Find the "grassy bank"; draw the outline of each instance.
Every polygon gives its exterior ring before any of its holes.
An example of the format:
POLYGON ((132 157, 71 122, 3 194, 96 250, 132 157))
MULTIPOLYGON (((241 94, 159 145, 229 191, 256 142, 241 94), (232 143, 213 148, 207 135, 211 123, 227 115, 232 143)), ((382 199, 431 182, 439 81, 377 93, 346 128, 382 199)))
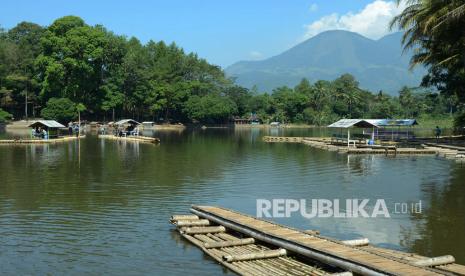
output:
POLYGON ((449 129, 453 128, 453 122, 454 124, 453 118, 452 116, 444 115, 446 116, 430 117, 432 116, 422 115, 424 116, 420 116, 417 120, 419 124, 419 128, 426 129, 426 128, 430 128, 432 129, 438 126, 442 129, 449 129))

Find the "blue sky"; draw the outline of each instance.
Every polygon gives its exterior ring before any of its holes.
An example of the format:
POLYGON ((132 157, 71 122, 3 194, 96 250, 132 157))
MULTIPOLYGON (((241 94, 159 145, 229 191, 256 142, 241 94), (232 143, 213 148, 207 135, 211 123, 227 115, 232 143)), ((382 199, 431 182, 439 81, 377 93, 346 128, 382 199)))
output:
POLYGON ((158 41, 175 42, 189 52, 195 52, 210 62, 224 67, 240 60, 262 59, 275 55, 320 32, 331 29, 344 29, 357 32, 371 38, 376 39, 387 33, 386 22, 400 11, 393 1, 385 0, 266 0, 236 0, 232 1, 220 0, 167 0, 163 1, 153 0, 127 1, 111 0, 81 0, 77 1, 53 0, 30 1, 18 0, 2 2, 0 13, 0 26, 7 30, 22 21, 31 21, 45 26, 50 24, 57 18, 67 15, 76 15, 81 17, 90 25, 101 24, 117 34, 138 37, 143 43, 151 39, 158 41))

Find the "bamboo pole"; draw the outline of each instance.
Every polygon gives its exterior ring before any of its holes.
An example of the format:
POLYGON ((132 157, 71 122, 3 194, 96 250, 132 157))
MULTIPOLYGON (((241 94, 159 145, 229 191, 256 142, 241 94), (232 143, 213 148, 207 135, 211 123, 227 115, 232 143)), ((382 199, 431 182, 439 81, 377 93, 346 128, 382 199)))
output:
POLYGON ((341 273, 335 273, 329 275, 331 276, 351 276, 353 275, 352 272, 339 272, 341 273))
POLYGON ((178 220, 172 221, 172 224, 176 225, 179 227, 183 226, 187 227, 192 226, 206 226, 210 225, 210 223, 209 221, 205 219, 200 219, 202 220, 178 220))
POLYGON ((186 227, 181 228, 180 232, 184 234, 199 234, 216 233, 225 232, 226 230, 227 229, 223 226, 212 226, 208 227, 190 227, 192 228, 186 227))
POLYGON ((428 266, 436 266, 441 265, 450 264, 455 262, 455 258, 451 255, 444 255, 446 256, 442 256, 425 259, 420 260, 412 262, 410 263, 413 265, 425 267, 428 266))
POLYGON ((276 250, 271 250, 253 253, 237 255, 225 255, 223 256, 223 260, 228 262, 245 261, 263 259, 270 258, 274 258, 284 256, 286 256, 287 252, 285 249, 280 249, 276 250))
POLYGON ((343 244, 351 246, 365 246, 369 244, 369 239, 365 238, 362 238, 360 239, 346 240, 342 241, 343 244))
POLYGON ((172 221, 181 220, 195 220, 197 219, 198 221, 199 217, 196 215, 173 215, 170 220, 172 221))
POLYGON ((222 261, 221 257, 215 254, 211 254, 206 249, 202 247, 202 243, 193 237, 188 235, 184 235, 183 233, 183 236, 194 244, 198 246, 202 250, 206 253, 213 257, 216 260, 221 263, 228 268, 240 275, 249 275, 247 274, 248 272, 244 270, 243 270, 238 267, 222 261))
POLYGON ((340 267, 344 269, 365 275, 373 275, 380 276, 385 274, 367 267, 348 261, 333 257, 294 243, 280 239, 276 239, 267 235, 254 230, 243 227, 237 224, 203 211, 191 208, 191 212, 208 219, 213 222, 223 225, 231 229, 250 236, 257 239, 289 250, 310 258, 312 258, 331 265, 340 267))
POLYGON ((208 249, 211 248, 220 248, 224 247, 237 246, 253 244, 256 241, 252 238, 246 238, 244 239, 236 240, 232 241, 214 242, 206 242, 204 245, 204 247, 208 249))

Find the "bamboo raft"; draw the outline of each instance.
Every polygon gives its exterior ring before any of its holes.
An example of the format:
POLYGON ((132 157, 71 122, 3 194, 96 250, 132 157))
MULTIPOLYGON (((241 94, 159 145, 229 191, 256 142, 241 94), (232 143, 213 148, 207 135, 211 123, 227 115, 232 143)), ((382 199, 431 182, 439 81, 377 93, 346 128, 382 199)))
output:
POLYGON ((182 236, 197 246, 219 263, 240 275, 350 275, 354 274, 369 275, 465 275, 465 266, 456 264, 454 257, 449 255, 433 258, 371 246, 367 239, 361 239, 346 241, 341 241, 321 236, 318 231, 302 231, 259 219, 220 207, 202 206, 193 206, 190 211, 194 215, 175 215, 171 217, 171 223, 175 225, 182 236))
POLYGON ((106 139, 123 141, 140 142, 151 143, 155 144, 159 144, 160 143, 160 139, 158 138, 142 136, 123 136, 121 137, 113 135, 99 135, 98 137, 102 139, 106 139))
POLYGON ((408 155, 436 155, 450 159, 454 159, 459 162, 465 162, 465 147, 450 146, 441 144, 429 143, 425 143, 421 144, 422 148, 406 147, 397 147, 392 145, 388 146, 373 147, 362 145, 357 145, 357 147, 348 147, 345 145, 339 145, 331 144, 331 139, 327 138, 294 137, 286 137, 264 136, 262 141, 270 143, 301 143, 312 147, 344 154, 376 154, 395 155, 399 154, 408 155))
POLYGON ((0 144, 15 144, 13 145, 22 144, 49 144, 65 142, 79 140, 77 139, 82 139, 86 137, 85 135, 80 135, 82 136, 67 136, 55 138, 47 139, 21 139, 23 138, 17 139, 8 139, 0 140, 0 144))

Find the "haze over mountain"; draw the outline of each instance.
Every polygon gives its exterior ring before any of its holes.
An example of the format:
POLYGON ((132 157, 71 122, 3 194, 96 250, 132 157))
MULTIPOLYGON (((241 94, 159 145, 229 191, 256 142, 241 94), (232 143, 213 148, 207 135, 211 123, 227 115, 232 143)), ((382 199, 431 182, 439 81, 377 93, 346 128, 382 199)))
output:
POLYGON ((410 86, 418 86, 425 72, 424 68, 415 69, 413 72, 409 71, 409 61, 412 53, 402 53, 401 41, 402 33, 396 33, 385 36, 378 40, 373 40, 356 33, 345 31, 336 30, 321 33, 303 42, 279 55, 261 61, 240 61, 225 69, 227 76, 235 77, 238 84, 250 88, 257 85, 259 91, 271 92, 272 89, 283 85, 294 86, 304 77, 312 81, 321 80, 332 80, 345 73, 353 74, 359 82, 361 87, 374 92, 381 90, 396 96, 400 88, 405 85, 410 86))

